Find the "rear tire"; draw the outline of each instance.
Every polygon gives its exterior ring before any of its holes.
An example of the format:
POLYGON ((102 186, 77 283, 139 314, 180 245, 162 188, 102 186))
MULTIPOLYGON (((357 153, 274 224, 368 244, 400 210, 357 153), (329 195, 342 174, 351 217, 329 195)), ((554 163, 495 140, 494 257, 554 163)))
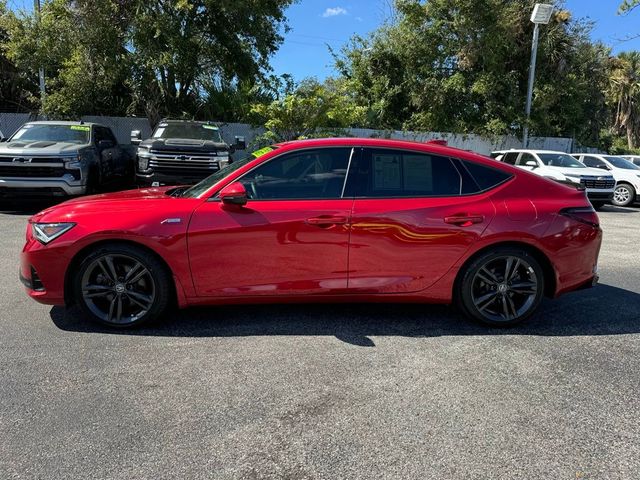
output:
POLYGON ((616 206, 621 207, 626 207, 634 203, 636 195, 635 189, 629 184, 621 183, 616 186, 611 203, 616 206))
POLYGON ((499 247, 494 250, 486 252, 477 257, 460 273, 455 300, 459 309, 469 317, 491 326, 506 327, 518 324, 530 317, 538 309, 544 294, 544 272, 539 262, 525 250, 514 247, 499 247))
POLYGON ((84 314, 91 320, 114 328, 131 328, 156 319, 166 311, 172 297, 171 275, 166 266, 152 254, 139 247, 123 244, 105 244, 96 248, 83 259, 74 275, 72 284, 74 297, 84 314))

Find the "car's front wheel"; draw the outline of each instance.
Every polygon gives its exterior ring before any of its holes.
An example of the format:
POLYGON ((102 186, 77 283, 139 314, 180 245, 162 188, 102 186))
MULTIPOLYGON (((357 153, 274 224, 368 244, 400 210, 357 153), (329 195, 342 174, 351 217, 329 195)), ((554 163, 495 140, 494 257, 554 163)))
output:
POLYGON ((612 201, 613 205, 621 207, 626 207, 633 203, 635 199, 636 193, 634 189, 631 185, 622 183, 617 185, 613 195, 612 201))
POLYGON ((108 244, 97 247, 84 258, 74 276, 73 285, 75 298, 81 309, 90 319, 112 327, 133 327, 154 319, 161 315, 167 308, 171 297, 171 277, 164 264, 148 251, 135 246, 124 244, 108 244))
POLYGON ((456 296, 457 303, 461 310, 469 316, 491 326, 511 326, 521 322, 533 314, 540 304, 544 293, 544 274, 539 262, 526 251, 518 248, 503 247, 482 254, 471 262, 462 273, 461 279, 458 283, 459 290, 456 296))

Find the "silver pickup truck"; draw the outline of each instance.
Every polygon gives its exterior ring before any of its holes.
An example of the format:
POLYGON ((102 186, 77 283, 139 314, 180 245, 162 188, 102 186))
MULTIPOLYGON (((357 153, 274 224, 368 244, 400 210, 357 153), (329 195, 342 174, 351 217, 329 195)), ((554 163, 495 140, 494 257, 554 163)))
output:
POLYGON ((5 196, 16 194, 31 196, 68 196, 94 193, 102 187, 114 183, 132 183, 135 174, 133 161, 134 155, 133 146, 119 146, 110 128, 94 123, 51 121, 26 123, 6 141, 0 142, 0 195, 5 196))

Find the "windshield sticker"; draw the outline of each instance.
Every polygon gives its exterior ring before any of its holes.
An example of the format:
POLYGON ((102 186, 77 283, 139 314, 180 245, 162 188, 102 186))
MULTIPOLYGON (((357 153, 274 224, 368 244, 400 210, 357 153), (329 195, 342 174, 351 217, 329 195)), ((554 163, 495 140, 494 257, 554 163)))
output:
POLYGON ((72 130, 87 131, 91 130, 89 126, 77 125, 73 125, 69 127, 72 130))
POLYGON ((202 126, 204 129, 213 130, 218 130, 218 127, 210 125, 204 125, 202 126))
POLYGON ((274 150, 274 148, 269 146, 267 147, 265 147, 254 152, 251 154, 256 158, 258 158, 274 150))

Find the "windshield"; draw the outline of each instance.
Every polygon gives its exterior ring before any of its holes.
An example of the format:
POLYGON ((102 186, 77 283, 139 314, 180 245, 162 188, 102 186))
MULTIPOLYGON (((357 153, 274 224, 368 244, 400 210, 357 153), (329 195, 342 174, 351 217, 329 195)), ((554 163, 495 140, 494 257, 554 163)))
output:
POLYGON ((205 192, 218 182, 253 160, 262 156, 276 149, 278 147, 272 146, 259 149, 248 156, 240 160, 235 161, 217 172, 213 174, 181 193, 180 197, 195 198, 205 192))
POLYGON ((586 168, 584 165, 571 156, 567 154, 557 153, 538 153, 538 155, 541 160, 545 165, 553 167, 574 168, 586 168))
POLYGON ((12 137, 10 141, 17 141, 34 142, 39 141, 72 143, 79 144, 88 144, 90 135, 90 126, 84 125, 60 125, 26 124, 17 131, 12 137))
POLYGON ((629 161, 621 157, 613 156, 604 156, 605 159, 611 163, 614 167, 622 169, 636 170, 640 170, 640 167, 629 161))
POLYGON ((153 134, 153 138, 169 138, 190 139, 210 141, 217 143, 224 143, 218 127, 206 124, 170 123, 161 123, 153 134))

